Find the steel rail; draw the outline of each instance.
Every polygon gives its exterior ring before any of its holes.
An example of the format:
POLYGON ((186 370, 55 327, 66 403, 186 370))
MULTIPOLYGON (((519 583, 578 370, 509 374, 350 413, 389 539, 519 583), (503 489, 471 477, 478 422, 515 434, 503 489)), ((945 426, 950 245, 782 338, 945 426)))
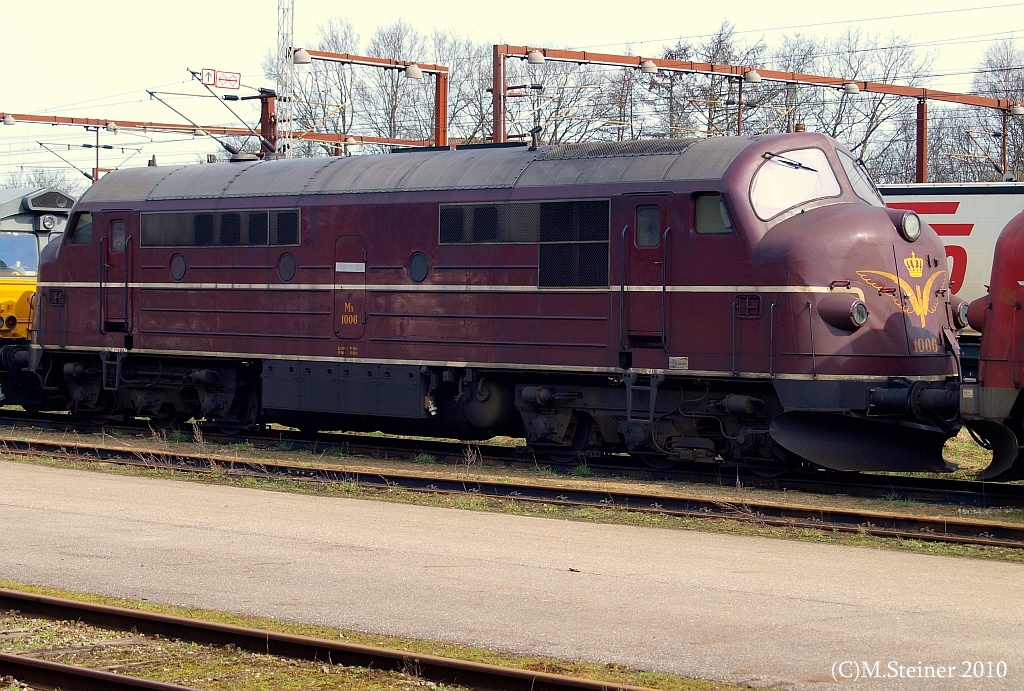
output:
MULTIPOLYGON (((719 466, 702 463, 683 463, 672 469, 654 469, 634 463, 629 457, 605 456, 598 464, 588 457, 595 475, 606 474, 653 480, 681 481, 721 486, 736 486, 816 493, 986 507, 1024 507, 1024 484, 935 477, 825 471, 790 471, 761 475, 742 467, 719 466)), ((478 450, 483 461, 523 467, 550 466, 551 462, 521 447, 505 447, 485 443, 459 442, 407 437, 373 437, 358 434, 322 433, 312 439, 298 432, 275 430, 262 434, 226 435, 204 430, 204 439, 228 443, 244 440, 259 442, 287 442, 302 448, 340 448, 349 453, 410 455, 431 454, 441 461, 462 458, 467 446, 478 450)), ((86 433, 96 431, 96 425, 61 414, 43 416, 6 410, 0 416, 0 426, 33 426, 45 429, 74 430, 86 433)), ((115 428, 126 434, 136 434, 149 430, 144 426, 125 423, 115 428)))
MULTIPOLYGON (((915 475, 813 470, 759 474, 747 468, 703 463, 682 463, 673 469, 654 469, 637 463, 628 456, 607 455, 599 459, 585 458, 595 475, 609 475, 651 480, 680 481, 721 486, 736 486, 826 494, 987 507, 1024 507, 1024 484, 915 475)), ((230 435, 204 430, 204 438, 210 441, 229 443, 245 440, 254 442, 289 443, 301 448, 316 449, 338 448, 352 454, 366 454, 375 456, 431 454, 441 462, 461 459, 467 447, 478 450, 482 461, 529 468, 557 465, 523 447, 506 447, 485 443, 461 442, 409 437, 372 437, 365 435, 341 433, 320 433, 313 439, 297 431, 269 430, 262 434, 230 435)), ((6 409, 0 417, 0 426, 25 426, 90 433, 98 429, 97 425, 62 414, 23 414, 6 409)), ((127 434, 151 432, 145 425, 137 422, 103 426, 127 434)))
POLYGON ((301 466, 252 460, 109 448, 91 445, 33 442, 0 439, 0 448, 8 452, 92 460, 201 473, 216 471, 227 475, 355 484, 371 487, 438 493, 469 494, 503 500, 584 506, 662 514, 688 518, 716 518, 750 521, 765 525, 795 528, 812 528, 920 540, 1024 549, 1024 525, 954 518, 928 518, 881 512, 787 505, 760 501, 711 499, 689 496, 624 492, 526 483, 494 482, 398 473, 366 472, 344 468, 320 466, 301 466))
POLYGON ((34 688, 44 688, 60 689, 64 691, 132 691, 136 690, 161 691, 196 691, 195 687, 189 687, 159 682, 107 672, 26 657, 18 655, 0 653, 0 680, 7 676, 12 677, 19 682, 27 683, 34 688))
MULTIPOLYGON (((204 621, 20 592, 0 588, 0 609, 16 609, 23 613, 47 618, 79 620, 101 628, 134 631, 218 646, 232 645, 251 652, 291 658, 409 673, 414 670, 415 675, 431 681, 466 686, 476 689, 505 689, 513 691, 538 691, 568 689, 580 689, 594 691, 643 691, 641 687, 604 682, 369 646, 352 644, 204 621)), ((181 689, 186 687, 160 685, 151 687, 137 686, 125 688, 181 689)), ((0 659, 0 671, 4 670, 4 661, 0 659)))

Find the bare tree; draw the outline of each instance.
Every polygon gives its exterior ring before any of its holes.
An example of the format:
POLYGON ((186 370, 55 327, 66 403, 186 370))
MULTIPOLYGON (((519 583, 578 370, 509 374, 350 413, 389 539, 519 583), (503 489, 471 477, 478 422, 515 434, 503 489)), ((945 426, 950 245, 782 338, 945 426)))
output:
POLYGON ((617 141, 631 140, 650 137, 652 131, 658 130, 657 115, 654 109, 657 99, 648 87, 649 79, 637 69, 616 69, 605 72, 603 79, 604 83, 594 104, 596 109, 594 115, 601 123, 604 134, 603 138, 611 138, 617 141))
MULTIPOLYGON (((1011 36, 996 42, 986 48, 973 83, 974 88, 978 93, 997 99, 1021 102, 1024 98, 1024 51, 1011 36)), ((985 158, 995 158, 999 162, 993 165, 994 179, 1021 179, 1024 167, 1024 118, 1010 116, 1008 112, 983 109, 977 112, 970 128, 981 133, 981 138, 990 133, 998 133, 997 157, 989 155, 985 158), (1006 170, 1002 164, 1002 150, 1004 136, 1006 147, 1006 170)))
POLYGON ((604 120, 599 114, 597 106, 604 83, 602 69, 592 65, 583 65, 554 61, 548 61, 541 65, 530 65, 526 60, 512 60, 507 63, 508 98, 507 107, 509 120, 508 130, 510 138, 526 138, 533 127, 542 127, 542 138, 549 143, 576 142, 609 138, 604 131, 604 120))
MULTIPOLYGON (((762 101, 764 93, 746 88, 741 98, 740 89, 744 88, 739 79, 718 75, 679 75, 671 72, 666 79, 651 79, 651 89, 669 98, 663 123, 669 133, 689 130, 711 136, 734 134, 739 130, 739 121, 751 110, 749 105, 762 101), (741 109, 745 112, 740 116, 741 109)), ((697 45, 679 44, 665 52, 663 56, 670 59, 754 67, 761 63, 766 49, 764 43, 759 41, 753 45, 742 44, 735 37, 735 28, 724 20, 717 32, 706 41, 697 45)))
MULTIPOLYGON (((357 105, 353 83, 353 66, 331 61, 314 60, 311 64, 298 70, 296 77, 293 110, 294 132, 311 131, 340 135, 349 134, 355 121, 357 105)), ((330 19, 319 27, 319 39, 315 49, 327 52, 357 54, 359 37, 348 20, 330 19)), ((297 140, 294 144, 293 155, 300 156, 334 155, 340 152, 337 145, 330 143, 297 140)), ((268 53, 264 59, 264 72, 268 78, 277 81, 278 73, 282 66, 278 64, 276 54, 268 53)))
MULTIPOLYGON (((394 139, 427 139, 431 137, 433 117, 432 108, 433 90, 428 79, 408 79, 401 70, 370 69, 356 82, 356 91, 364 105, 365 124, 375 136, 394 139)), ((368 45, 368 54, 375 57, 414 62, 421 61, 427 50, 426 42, 423 36, 401 19, 388 26, 378 28, 368 45)))
POLYGON ((450 139, 460 142, 484 142, 492 136, 492 119, 491 102, 487 90, 491 85, 491 47, 457 35, 449 31, 435 31, 428 40, 430 51, 423 61, 428 59, 435 64, 449 68, 448 85, 449 89, 447 121, 450 139))
MULTIPOLYGON (((912 180, 916 155, 915 100, 873 92, 849 93, 845 90, 773 81, 747 83, 738 75, 707 75, 665 71, 649 75, 636 70, 552 61, 535 66, 522 59, 506 63, 508 88, 507 125, 510 139, 528 137, 530 128, 543 127, 542 138, 549 143, 664 137, 714 136, 738 133, 753 134, 794 130, 799 125, 834 136, 862 159, 880 181, 904 182, 912 180)), ((838 37, 815 41, 798 33, 784 38, 773 51, 761 40, 751 43, 740 41, 731 23, 723 22, 715 34, 699 44, 681 43, 663 52, 663 58, 840 77, 855 80, 923 86, 935 57, 915 50, 904 35, 872 36, 852 28, 838 37)), ((298 80, 297 120, 301 127, 338 134, 367 133, 386 138, 430 140, 434 133, 434 78, 407 79, 401 71, 347 66, 316 61, 308 73, 298 80)), ((487 142, 493 133, 490 87, 492 47, 443 30, 424 36, 401 20, 377 29, 363 50, 349 22, 335 18, 321 26, 319 48, 333 52, 358 53, 403 62, 432 63, 450 68, 447 123, 452 142, 487 142)), ((930 110, 929 177, 934 180, 999 179, 1003 173, 1024 174, 1024 120, 998 111, 980 111, 936 105, 930 110), (1006 172, 1001 170, 1000 150, 1004 128, 1009 152, 1006 172)), ((1024 52, 1010 39, 993 44, 985 52, 974 87, 978 93, 1016 102, 1024 96, 1024 52)), ((296 154, 325 155, 340 153, 332 146, 297 145, 296 154)), ((273 77, 277 68, 268 56, 266 71, 273 77)), ((383 150, 387 147, 362 147, 361 151, 383 150)))
POLYGON ((7 189, 20 188, 29 188, 42 187, 56 189, 76 198, 83 194, 87 186, 84 182, 69 178, 66 170, 49 168, 37 168, 18 172, 10 172, 2 187, 7 189))

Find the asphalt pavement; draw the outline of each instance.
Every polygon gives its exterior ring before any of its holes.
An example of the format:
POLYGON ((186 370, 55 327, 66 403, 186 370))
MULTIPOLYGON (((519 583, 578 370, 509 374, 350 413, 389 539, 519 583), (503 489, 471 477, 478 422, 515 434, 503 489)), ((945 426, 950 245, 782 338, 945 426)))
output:
POLYGON ((688 531, 592 524, 354 499, 319 497, 0 462, 0 578, 124 598, 227 611, 399 636, 442 640, 515 652, 626 665, 702 678, 795 689, 1024 689, 1024 565, 688 531))

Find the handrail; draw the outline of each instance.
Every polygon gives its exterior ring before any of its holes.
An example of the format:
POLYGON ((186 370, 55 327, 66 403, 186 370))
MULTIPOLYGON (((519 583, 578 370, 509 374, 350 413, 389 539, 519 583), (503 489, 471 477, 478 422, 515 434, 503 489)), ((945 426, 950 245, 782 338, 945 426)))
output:
POLYGON ((737 331, 738 309, 739 298, 738 296, 733 299, 732 308, 732 374, 735 375, 739 373, 736 365, 737 355, 737 331))
POLYGON ((130 314, 129 307, 130 303, 129 296, 129 280, 131 261, 131 245, 132 237, 128 236, 125 241, 124 264, 125 264, 124 297, 124 317, 126 334, 131 334, 130 321, 130 314))
POLYGON ((813 315, 812 304, 809 300, 806 305, 808 311, 810 344, 812 367, 812 377, 816 379, 817 375, 816 370, 816 364, 813 331, 813 315))
POLYGON ((622 230, 620 240, 620 247, 621 269, 620 277, 621 281, 620 286, 620 346, 621 350, 626 350, 625 321, 625 301, 626 263, 625 240, 630 225, 626 224, 622 230))
POLYGON ((663 249, 662 270, 663 277, 662 324, 662 337, 661 342, 663 350, 668 354, 667 319, 667 299, 668 245, 668 237, 671 230, 670 226, 663 231, 662 245, 663 249))
POLYGON ((100 334, 106 335, 104 324, 105 315, 104 314, 104 278, 105 260, 104 245, 106 238, 101 236, 99 242, 99 280, 98 284, 99 292, 99 328, 100 334))

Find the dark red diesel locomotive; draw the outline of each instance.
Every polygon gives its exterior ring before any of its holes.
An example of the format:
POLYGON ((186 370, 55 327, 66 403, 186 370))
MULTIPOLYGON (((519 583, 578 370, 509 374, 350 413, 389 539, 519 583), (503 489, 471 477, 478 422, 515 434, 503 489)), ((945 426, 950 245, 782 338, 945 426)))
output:
POLYGON ((1024 213, 1020 213, 1008 222, 996 241, 988 293, 970 304, 968 317, 971 327, 982 333, 977 381, 966 381, 961 387, 961 409, 965 423, 978 440, 993 450, 993 463, 980 475, 984 479, 1018 479, 1024 475, 1024 469, 1019 452, 1024 436, 1024 397, 1021 392, 1024 375, 1024 316, 1021 311, 1024 300, 1024 213))
POLYGON ((69 408, 92 417, 136 415, 167 425, 193 416, 222 427, 252 427, 272 421, 305 429, 376 429, 470 439, 520 434, 536 452, 559 460, 626 451, 659 468, 687 459, 770 467, 808 462, 834 469, 942 470, 941 445, 958 430, 954 320, 960 311, 947 290, 946 257, 938 237, 911 212, 887 210, 863 168, 846 149, 825 135, 799 134, 552 146, 487 146, 366 156, 145 168, 109 173, 82 196, 63 242, 49 250, 41 268, 37 336, 28 361, 43 383, 46 407, 69 408))

